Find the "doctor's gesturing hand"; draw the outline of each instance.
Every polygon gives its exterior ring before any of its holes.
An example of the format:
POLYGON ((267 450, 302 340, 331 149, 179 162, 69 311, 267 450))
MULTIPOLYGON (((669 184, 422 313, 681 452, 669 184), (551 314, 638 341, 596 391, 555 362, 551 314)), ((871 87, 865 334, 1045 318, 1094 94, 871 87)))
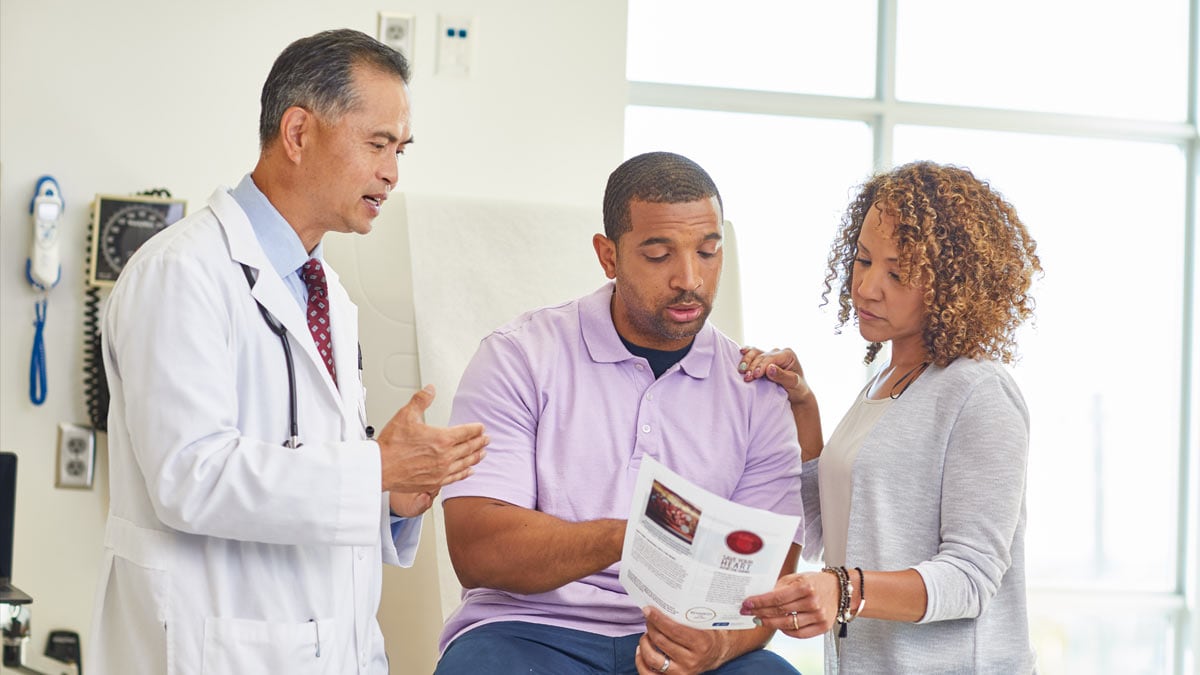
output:
POLYGON ((411 398, 382 429, 378 438, 381 454, 382 489, 390 492, 390 504, 393 515, 409 517, 419 515, 429 508, 441 487, 465 478, 473 472, 472 467, 485 457, 488 440, 481 423, 473 423, 444 428, 427 425, 423 415, 435 398, 435 388, 427 385, 411 398))

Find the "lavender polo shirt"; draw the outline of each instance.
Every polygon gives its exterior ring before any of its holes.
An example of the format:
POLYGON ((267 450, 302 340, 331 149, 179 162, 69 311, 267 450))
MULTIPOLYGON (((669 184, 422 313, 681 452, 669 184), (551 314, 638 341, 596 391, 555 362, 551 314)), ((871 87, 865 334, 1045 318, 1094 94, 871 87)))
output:
MULTIPOLYGON (((801 462, 796 430, 783 390, 765 379, 746 384, 737 373, 739 346, 706 323, 686 356, 656 380, 645 359, 631 355, 619 339, 610 314, 611 283, 579 300, 526 313, 485 338, 464 373, 454 401, 450 423, 482 422, 490 439, 487 455, 470 478, 443 488, 444 499, 482 495, 572 521, 627 517, 641 458, 651 456, 698 485, 736 502, 789 515, 803 515, 800 491, 801 462)), ((582 630, 613 637, 644 632, 643 616, 618 583, 618 565, 546 593, 527 595, 482 588, 463 591, 463 602, 447 621, 439 643, 441 651, 463 631, 485 623, 516 620, 582 630)))

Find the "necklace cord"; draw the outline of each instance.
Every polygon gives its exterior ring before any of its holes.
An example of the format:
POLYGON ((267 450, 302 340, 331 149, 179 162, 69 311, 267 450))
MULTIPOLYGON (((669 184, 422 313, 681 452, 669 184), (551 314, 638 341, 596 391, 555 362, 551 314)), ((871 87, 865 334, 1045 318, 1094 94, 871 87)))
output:
POLYGON ((889 398, 894 400, 899 398, 909 387, 924 371, 932 362, 926 361, 919 364, 907 372, 894 384, 889 393, 889 398), (903 384, 898 392, 895 390, 903 384))

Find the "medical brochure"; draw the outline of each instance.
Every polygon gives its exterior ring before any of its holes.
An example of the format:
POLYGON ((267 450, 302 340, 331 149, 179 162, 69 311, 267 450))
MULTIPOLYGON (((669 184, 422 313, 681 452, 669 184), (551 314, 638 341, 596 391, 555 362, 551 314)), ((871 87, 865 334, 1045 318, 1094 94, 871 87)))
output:
POLYGON ((692 484, 650 457, 642 459, 626 529, 619 580, 638 606, 652 605, 679 623, 701 629, 753 629, 753 617, 739 614, 744 598, 772 590, 800 522, 800 516, 786 516, 734 503, 692 484))

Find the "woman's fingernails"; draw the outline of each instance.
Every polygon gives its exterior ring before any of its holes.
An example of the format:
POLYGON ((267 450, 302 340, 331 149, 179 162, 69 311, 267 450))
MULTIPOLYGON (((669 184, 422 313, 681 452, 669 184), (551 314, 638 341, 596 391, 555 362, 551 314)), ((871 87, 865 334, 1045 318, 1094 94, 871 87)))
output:
POLYGON ((773 376, 776 375, 777 371, 777 367, 773 364, 769 366, 768 367, 767 371, 769 376, 773 376))

